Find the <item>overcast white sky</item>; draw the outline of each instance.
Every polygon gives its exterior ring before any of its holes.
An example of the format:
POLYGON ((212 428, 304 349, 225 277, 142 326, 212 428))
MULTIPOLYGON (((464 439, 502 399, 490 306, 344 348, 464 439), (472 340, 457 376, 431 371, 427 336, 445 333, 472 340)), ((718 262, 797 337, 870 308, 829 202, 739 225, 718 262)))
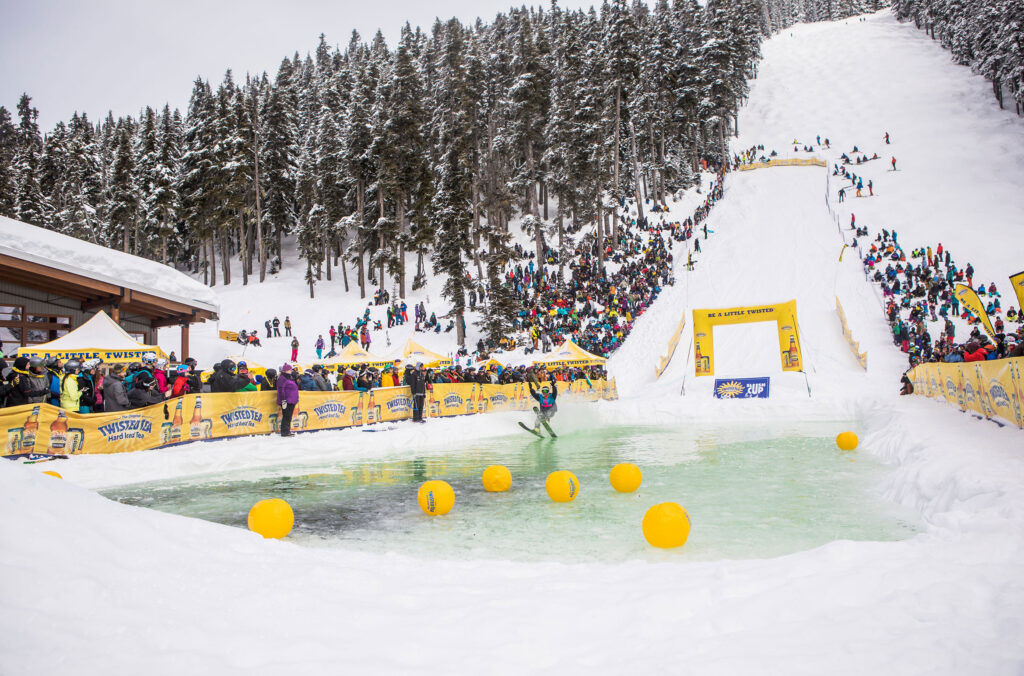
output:
MULTIPOLYGON (((480 16, 487 20, 512 5, 541 4, 547 8, 550 1, 471 0, 162 0, 0 0, 0 103, 16 117, 16 104, 22 92, 27 92, 40 112, 40 126, 45 134, 59 120, 68 120, 74 111, 85 111, 94 122, 112 110, 115 116, 138 113, 146 104, 161 107, 166 101, 185 112, 193 81, 197 75, 218 84, 227 68, 232 68, 237 82, 244 80, 246 72, 275 74, 282 57, 314 51, 319 33, 325 33, 330 44, 345 47, 354 28, 368 41, 379 27, 393 48, 405 20, 429 30, 436 16, 469 22, 480 16)), ((563 8, 589 7, 595 0, 559 0, 563 8)))

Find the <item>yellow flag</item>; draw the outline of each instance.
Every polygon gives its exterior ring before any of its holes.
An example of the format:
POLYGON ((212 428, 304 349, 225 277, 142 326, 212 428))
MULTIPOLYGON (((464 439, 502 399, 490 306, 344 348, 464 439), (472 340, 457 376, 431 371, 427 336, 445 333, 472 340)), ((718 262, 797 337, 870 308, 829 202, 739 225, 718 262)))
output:
POLYGON ((954 294, 960 304, 966 308, 971 314, 980 319, 985 330, 994 341, 995 337, 995 332, 984 305, 975 291, 969 286, 962 284, 955 284, 954 294))
POLYGON ((1016 295, 1018 302, 1018 311, 1024 309, 1024 271, 1023 271, 1009 277, 1016 295))

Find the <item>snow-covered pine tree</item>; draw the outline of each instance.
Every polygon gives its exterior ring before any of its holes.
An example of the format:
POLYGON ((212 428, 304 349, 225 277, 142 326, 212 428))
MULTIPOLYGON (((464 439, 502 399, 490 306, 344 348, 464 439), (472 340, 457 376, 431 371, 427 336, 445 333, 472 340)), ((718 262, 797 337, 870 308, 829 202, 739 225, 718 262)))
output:
POLYGON ((519 196, 520 212, 528 215, 523 224, 533 235, 538 264, 544 259, 546 226, 541 215, 538 192, 541 173, 540 162, 543 155, 543 115, 549 94, 550 80, 535 42, 535 35, 527 13, 525 9, 513 12, 512 40, 510 70, 511 88, 508 92, 507 146, 510 153, 514 153, 512 187, 519 196))
POLYGON ((26 93, 20 97, 17 107, 19 122, 17 129, 17 147, 14 159, 14 172, 17 177, 17 185, 15 199, 15 212, 20 220, 40 226, 47 225, 47 205, 40 186, 40 166, 43 144, 38 125, 38 110, 31 105, 31 99, 26 93))
POLYGON ((214 239, 217 227, 215 222, 218 161, 216 146, 218 141, 213 98, 209 85, 201 79, 196 79, 184 127, 180 190, 183 213, 186 221, 192 224, 189 234, 200 250, 201 262, 197 261, 197 267, 204 271, 204 281, 211 286, 216 286, 217 278, 214 239))
POLYGON ((41 157, 39 177, 40 189, 47 206, 47 211, 52 217, 49 222, 45 223, 45 227, 51 227, 58 230, 63 228, 56 216, 64 210, 68 196, 65 183, 68 170, 68 153, 69 131, 63 121, 59 121, 52 131, 44 139, 43 153, 41 157))
POLYGON ((459 346, 465 344, 464 312, 467 277, 467 257, 470 253, 471 242, 469 228, 472 216, 471 201, 472 196, 471 157, 473 150, 470 140, 473 102, 469 97, 464 66, 466 45, 462 26, 454 18, 445 24, 442 43, 438 52, 437 72, 439 76, 435 93, 436 108, 434 112, 433 122, 440 131, 441 160, 435 171, 435 192, 432 202, 431 218, 439 238, 433 256, 434 272, 445 277, 442 295, 452 303, 450 315, 454 315, 459 346))
POLYGON ((116 147, 107 199, 108 203, 111 233, 120 238, 123 252, 138 251, 138 191, 135 179, 135 160, 132 146, 133 142, 130 124, 125 120, 120 120, 116 134, 116 147))
POLYGON ((95 131, 84 113, 80 116, 76 113, 71 119, 68 155, 68 174, 65 181, 67 197, 65 210, 54 217, 62 233, 100 243, 100 233, 107 229, 101 217, 101 210, 105 213, 105 198, 102 172, 99 155, 100 151, 95 131))
POLYGON ((367 48, 359 42, 358 33, 354 32, 344 57, 352 83, 352 91, 347 102, 344 133, 345 147, 345 171, 352 194, 349 200, 355 207, 348 222, 349 228, 354 237, 346 252, 350 260, 355 263, 361 298, 366 298, 367 272, 363 255, 370 249, 370 236, 368 230, 366 195, 373 174, 374 166, 370 150, 373 139, 371 131, 371 111, 370 106, 375 88, 374 75, 367 48))
MULTIPOLYGON (((344 145, 342 134, 344 111, 337 74, 324 69, 321 73, 321 108, 317 132, 316 163, 315 171, 318 200, 324 209, 322 231, 327 277, 331 279, 331 258, 338 259, 346 237, 345 217, 349 212, 346 193, 344 145)), ((347 274, 344 259, 341 263, 347 289, 347 274)))
POLYGON ((169 105, 165 105, 159 119, 159 126, 157 131, 155 151, 152 157, 147 160, 148 179, 150 183, 150 188, 143 205, 147 221, 154 224, 159 241, 160 260, 165 264, 169 263, 168 244, 178 245, 173 239, 180 206, 178 194, 176 188, 179 179, 178 170, 178 162, 180 154, 179 141, 169 105))
POLYGON ((10 113, 5 107, 0 106, 0 215, 10 217, 16 217, 17 178, 14 165, 17 154, 18 143, 17 130, 12 121, 10 113))
POLYGON ((261 116, 263 127, 261 134, 261 180, 264 190, 263 208, 266 236, 273 245, 275 261, 271 266, 271 273, 275 272, 283 266, 282 241, 284 235, 292 232, 296 222, 295 177, 298 154, 298 133, 296 117, 296 98, 291 88, 292 62, 284 58, 279 68, 275 81, 264 104, 261 116))

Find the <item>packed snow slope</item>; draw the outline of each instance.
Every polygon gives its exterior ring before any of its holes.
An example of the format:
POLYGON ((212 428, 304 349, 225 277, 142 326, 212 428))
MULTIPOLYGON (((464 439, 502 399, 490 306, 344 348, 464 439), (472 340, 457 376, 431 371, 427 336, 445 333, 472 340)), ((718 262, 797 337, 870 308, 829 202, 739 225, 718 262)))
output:
MULTIPOLYGON (((793 167, 730 174, 694 272, 684 270, 687 244, 677 246, 676 286, 666 289, 610 363, 624 399, 559 412, 559 429, 602 422, 688 424, 698 421, 781 431, 791 419, 836 419, 838 432, 856 418, 862 448, 893 465, 880 493, 919 512, 922 532, 908 541, 884 543, 837 541, 813 550, 768 560, 687 562, 685 547, 666 556, 666 563, 586 564, 422 560, 407 552, 385 556, 266 541, 246 531, 112 503, 89 490, 121 483, 274 466, 318 465, 325 472, 356 457, 419 454, 514 430, 516 416, 499 414, 441 420, 372 435, 349 430, 280 438, 253 438, 115 456, 84 456, 46 466, 0 465, 0 672, 21 674, 202 673, 458 673, 931 674, 1017 674, 1024 663, 1024 432, 976 420, 935 401, 895 395, 905 358, 889 342, 880 304, 849 249, 839 263, 842 236, 824 205, 824 170, 793 167), (784 301, 796 297, 808 374, 780 374, 774 329, 715 333, 717 366, 722 375, 773 375, 773 397, 765 402, 712 400, 708 378, 693 379, 686 332, 668 372, 655 382, 652 368, 682 313, 694 308, 784 301), (865 374, 849 354, 832 309, 839 294, 870 363, 865 374), (42 469, 59 469, 65 481, 39 475, 42 469)), ((938 45, 883 13, 861 20, 797 27, 769 41, 750 103, 741 114, 742 143, 783 149, 794 136, 805 143, 821 132, 840 152, 855 145, 883 155, 883 132, 891 133, 901 171, 886 176, 882 161, 870 166, 880 197, 855 201, 859 223, 898 229, 906 247, 938 240, 1001 284, 1020 251, 1021 195, 1021 121, 989 104, 984 82, 951 63, 938 45), (960 240, 965 203, 984 212, 960 240), (970 164, 962 182, 946 178, 970 164)), ((255 289, 234 302, 273 313, 255 289)))

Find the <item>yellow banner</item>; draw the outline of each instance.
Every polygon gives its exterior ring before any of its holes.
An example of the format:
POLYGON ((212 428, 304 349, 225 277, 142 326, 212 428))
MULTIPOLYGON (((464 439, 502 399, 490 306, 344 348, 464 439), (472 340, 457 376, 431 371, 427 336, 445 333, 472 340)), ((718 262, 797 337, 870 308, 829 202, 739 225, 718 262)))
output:
POLYGON ((835 298, 836 304, 836 312, 840 319, 844 337, 848 343, 855 357, 863 369, 867 371, 867 354, 860 351, 859 342, 855 341, 850 330, 845 312, 837 295, 835 298))
POLYGON ((989 419, 996 419, 1024 428, 1024 358, 1016 358, 964 363, 927 363, 915 367, 908 376, 914 384, 914 394, 924 396, 943 399, 949 404, 989 419))
MULTIPOLYGON (((245 392, 241 393, 191 394, 148 407, 121 412, 80 414, 46 404, 30 405, 0 409, 0 433, 7 432, 2 455, 34 455, 103 454, 150 449, 194 441, 279 432, 281 421, 275 392, 245 392)), ((362 392, 300 392, 300 400, 294 411, 291 426, 295 432, 343 428, 412 418, 413 399, 409 387, 391 387, 362 392)), ((461 384, 436 384, 427 397, 426 414, 433 417, 500 411, 526 411, 532 409, 533 401, 525 384, 491 385, 461 384)), ((585 401, 617 398, 614 381, 581 381, 556 383, 560 396, 585 401)))
POLYGON ((984 329, 993 340, 995 339, 995 331, 991 323, 990 319, 983 303, 975 291, 968 286, 963 284, 956 284, 954 288, 954 295, 962 306, 963 306, 973 315, 981 320, 984 329))
POLYGON ((656 367, 656 379, 662 375, 673 356, 684 329, 686 316, 684 312, 677 326, 675 331, 669 341, 667 350, 667 354, 659 359, 659 363, 656 367))
POLYGON ((783 371, 803 371, 803 361, 799 338, 796 311, 796 300, 778 304, 758 306, 693 310, 693 324, 695 351, 695 376, 709 376, 714 374, 713 327, 717 325, 772 321, 776 321, 783 371))
POLYGON ((1009 277, 1010 280, 1017 298, 1017 309, 1020 311, 1024 311, 1024 271, 1023 271, 1009 277))
POLYGON ((157 346, 147 346, 143 349, 133 350, 117 350, 89 349, 77 351, 52 351, 36 347, 20 347, 17 352, 18 356, 32 357, 36 356, 42 359, 58 358, 62 361, 73 359, 80 361, 96 358, 100 358, 107 364, 141 362, 144 354, 151 352, 159 358, 167 359, 167 354, 157 346))
POLYGON ((813 158, 803 159, 797 158, 790 159, 775 159, 764 162, 759 162, 738 166, 739 171, 743 171, 780 166, 818 166, 823 167, 828 166, 824 160, 813 158))

